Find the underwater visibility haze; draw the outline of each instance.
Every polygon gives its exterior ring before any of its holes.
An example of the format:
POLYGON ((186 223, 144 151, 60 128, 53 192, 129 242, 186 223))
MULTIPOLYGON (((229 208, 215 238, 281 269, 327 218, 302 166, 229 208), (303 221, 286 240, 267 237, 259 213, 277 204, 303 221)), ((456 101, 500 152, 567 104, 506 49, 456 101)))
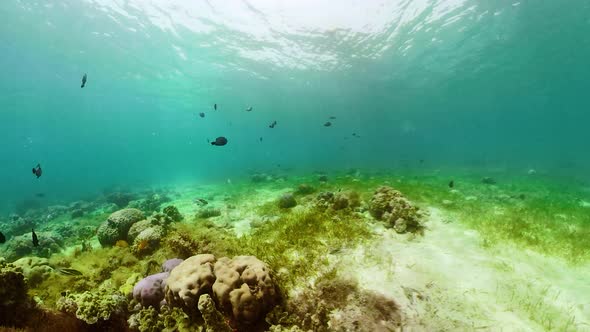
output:
POLYGON ((589 153, 590 1, 371 0, 225 1, 199 0, 63 0, 49 1, 5 0, 0 5, 0 275, 0 326, 35 331, 452 331, 590 331, 590 157, 589 153))

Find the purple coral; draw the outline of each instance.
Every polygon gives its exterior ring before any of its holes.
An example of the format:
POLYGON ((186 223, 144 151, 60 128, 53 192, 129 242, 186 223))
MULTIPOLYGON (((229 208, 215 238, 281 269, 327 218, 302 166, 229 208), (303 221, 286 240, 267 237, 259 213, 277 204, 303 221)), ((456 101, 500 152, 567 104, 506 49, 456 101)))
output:
POLYGON ((169 259, 165 261, 162 265, 162 271, 165 272, 169 272, 173 269, 178 265, 183 262, 183 259, 177 258, 172 258, 174 259, 169 259))
POLYGON ((160 303, 164 298, 164 292, 166 285, 166 280, 170 274, 167 272, 163 272, 157 274, 151 275, 139 281, 135 286, 133 290, 133 298, 139 302, 145 307, 150 306, 159 307, 160 303))

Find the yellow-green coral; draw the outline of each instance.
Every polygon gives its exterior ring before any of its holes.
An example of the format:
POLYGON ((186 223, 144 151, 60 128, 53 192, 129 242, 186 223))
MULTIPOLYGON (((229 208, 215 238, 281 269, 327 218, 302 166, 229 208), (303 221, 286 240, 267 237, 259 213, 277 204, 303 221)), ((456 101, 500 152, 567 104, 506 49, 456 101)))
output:
POLYGON ((232 332, 232 330, 225 320, 223 316, 217 309, 214 302, 209 294, 204 294, 200 296, 198 303, 198 308, 205 322, 206 328, 206 332, 232 332))
POLYGON ((59 299, 57 303, 58 310, 71 314, 75 312, 77 318, 84 321, 89 324, 94 324, 101 320, 107 321, 114 315, 122 314, 125 312, 127 301, 125 297, 111 286, 110 283, 105 283, 95 291, 89 291, 79 294, 68 294, 59 299))
POLYGON ((196 326, 192 325, 188 316, 180 308, 170 308, 167 306, 163 306, 159 311, 152 307, 144 308, 130 317, 128 321, 130 328, 136 329, 142 332, 182 332, 197 331, 196 326))

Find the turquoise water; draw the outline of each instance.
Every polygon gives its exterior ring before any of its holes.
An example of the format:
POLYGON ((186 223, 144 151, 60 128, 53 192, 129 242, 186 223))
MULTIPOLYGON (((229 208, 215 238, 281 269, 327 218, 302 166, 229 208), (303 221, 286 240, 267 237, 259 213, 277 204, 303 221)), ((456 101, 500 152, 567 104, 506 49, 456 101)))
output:
POLYGON ((585 97, 590 73, 589 2, 525 1, 393 1, 297 2, 247 1, 228 4, 203 2, 91 1, 8 1, 0 3, 0 70, 0 138, 2 145, 0 183, 3 209, 39 190, 56 200, 94 193, 108 186, 223 180, 241 176, 247 169, 273 169, 278 164, 299 170, 356 167, 397 167, 424 159, 431 167, 499 167, 520 169, 535 168, 552 172, 585 174, 590 162, 586 150, 589 99, 585 97), (209 146, 205 140, 226 135, 230 143, 223 148, 209 146), (39 182, 32 178, 28 169, 40 162, 45 172, 39 182), (88 73, 88 87, 79 89, 82 74, 88 73), (322 127, 329 116, 337 116, 330 128, 322 127), (273 119, 279 123, 274 130, 266 127, 273 119), (253 105, 252 113, 243 111, 253 105), (220 110, 211 110, 215 102, 220 110), (206 112, 202 120, 196 114, 206 112))
MULTIPOLYGON (((204 289, 222 327, 237 331, 368 331, 435 330, 458 331, 587 331, 590 326, 590 237, 589 114, 590 1, 368 0, 227 1, 191 0, 4 0, 0 6, 0 239, 0 326, 27 327, 34 331, 155 330, 190 325, 189 331, 213 325, 202 308, 177 301, 177 290, 195 285, 164 286, 174 272, 162 277, 149 304, 132 292, 145 276, 161 273, 160 264, 172 258, 190 259, 197 254, 212 254, 209 279, 225 288, 231 259, 257 269, 257 287, 228 286, 236 303, 249 291, 264 292, 266 300, 255 300, 259 312, 247 319, 249 306, 226 303, 228 294, 204 289), (228 138, 227 146, 210 145, 219 135, 228 138), (30 171, 39 162, 44 172, 38 180, 30 171), (85 88, 80 87, 83 74, 89 76, 85 88)), ((179 276, 194 277, 196 273, 175 268, 179 276)))

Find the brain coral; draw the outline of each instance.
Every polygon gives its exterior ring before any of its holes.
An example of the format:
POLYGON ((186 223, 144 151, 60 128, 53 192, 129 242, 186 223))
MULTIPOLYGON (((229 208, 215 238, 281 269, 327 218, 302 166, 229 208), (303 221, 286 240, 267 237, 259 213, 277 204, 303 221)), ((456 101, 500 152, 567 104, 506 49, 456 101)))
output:
POLYGON ((244 323, 252 323, 256 321, 270 310, 278 301, 279 294, 275 283, 266 264, 253 256, 237 256, 232 259, 225 257, 218 260, 215 264, 215 272, 217 279, 213 285, 213 292, 222 310, 231 315, 237 321, 244 323))
POLYGON ((167 283, 165 297, 168 304, 182 308, 188 313, 196 313, 197 309, 197 305, 200 295, 211 292, 212 285, 215 281, 215 276, 213 270, 213 266, 215 262, 215 257, 210 254, 200 254, 188 258, 171 270, 170 274, 166 282, 167 283))

